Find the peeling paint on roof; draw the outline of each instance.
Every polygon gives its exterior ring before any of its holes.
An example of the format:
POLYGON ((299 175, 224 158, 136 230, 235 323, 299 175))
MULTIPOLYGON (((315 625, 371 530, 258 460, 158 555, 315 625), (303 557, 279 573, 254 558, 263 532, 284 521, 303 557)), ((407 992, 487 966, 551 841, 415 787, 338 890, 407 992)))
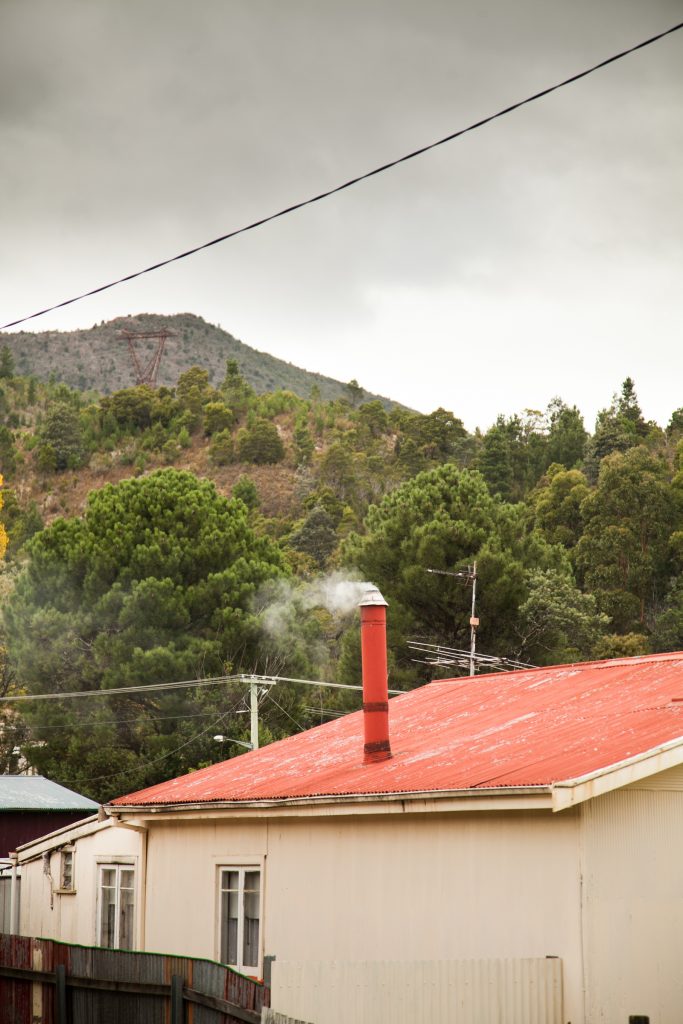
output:
POLYGON ((364 766, 362 712, 357 712, 232 759, 115 800, 114 805, 148 805, 421 792, 438 792, 507 787, 547 786, 601 770, 683 736, 683 686, 683 652, 453 679, 431 683, 390 700, 391 760, 364 766))
POLYGON ((98 804, 86 797, 41 776, 18 776, 0 775, 0 812, 15 811, 80 811, 90 814, 98 810, 98 804))

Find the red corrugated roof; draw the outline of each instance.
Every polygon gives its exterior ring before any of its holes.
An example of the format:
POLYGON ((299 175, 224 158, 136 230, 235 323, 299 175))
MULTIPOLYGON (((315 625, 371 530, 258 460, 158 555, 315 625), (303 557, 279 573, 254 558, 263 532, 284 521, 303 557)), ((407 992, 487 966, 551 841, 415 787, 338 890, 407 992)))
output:
POLYGON ((390 700, 391 761, 364 766, 362 712, 352 714, 232 759, 115 800, 115 804, 131 805, 264 800, 286 798, 432 791, 436 792, 492 787, 544 786, 597 771, 683 736, 683 653, 678 653, 521 671, 432 683, 390 700))

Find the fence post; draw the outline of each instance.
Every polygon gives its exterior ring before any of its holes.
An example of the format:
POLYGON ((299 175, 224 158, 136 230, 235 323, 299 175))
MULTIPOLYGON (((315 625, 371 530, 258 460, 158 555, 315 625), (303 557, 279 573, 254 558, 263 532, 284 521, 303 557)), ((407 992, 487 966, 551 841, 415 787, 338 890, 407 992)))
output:
POLYGON ((18 874, 18 860, 16 852, 12 852, 10 855, 12 870, 10 886, 10 901, 9 934, 19 934, 19 929, 20 905, 19 906, 20 892, 20 880, 18 874))
POLYGON ((66 973, 65 965, 57 965, 55 968, 55 1012, 56 1024, 68 1024, 67 1013, 66 973))
POLYGON ((171 980, 171 1024, 184 1024, 184 1002, 183 995, 184 979, 182 975, 173 974, 171 980))

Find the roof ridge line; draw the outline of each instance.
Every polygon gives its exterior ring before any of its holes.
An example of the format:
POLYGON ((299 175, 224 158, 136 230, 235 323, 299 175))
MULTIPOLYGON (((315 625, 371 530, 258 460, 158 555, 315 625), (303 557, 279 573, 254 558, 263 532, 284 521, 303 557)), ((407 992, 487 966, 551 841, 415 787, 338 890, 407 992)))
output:
POLYGON ((479 673, 473 677, 467 675, 442 679, 434 679, 423 685, 431 686, 435 684, 465 682, 472 679, 477 680, 484 678, 498 678, 503 675, 507 676, 525 674, 535 672, 545 672, 568 668, 579 669, 591 667, 604 668, 618 667, 628 664, 640 664, 650 662, 671 661, 679 659, 683 661, 683 651, 676 651, 672 652, 661 652, 632 656, 625 655, 618 658, 607 658, 531 667, 501 672, 479 673))

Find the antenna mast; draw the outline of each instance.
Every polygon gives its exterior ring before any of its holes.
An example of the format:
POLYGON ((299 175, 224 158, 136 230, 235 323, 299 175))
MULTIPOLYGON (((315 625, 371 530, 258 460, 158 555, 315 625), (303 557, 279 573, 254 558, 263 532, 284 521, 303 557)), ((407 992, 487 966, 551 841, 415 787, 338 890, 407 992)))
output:
POLYGON ((476 631, 480 621, 476 616, 476 599, 477 565, 476 560, 465 569, 456 572, 434 569, 425 569, 429 573, 450 576, 458 579, 466 585, 472 585, 472 595, 470 623, 470 642, 469 675, 474 677, 476 670, 476 631))
POLYGON ((469 669, 469 676, 475 676, 478 665, 485 671, 507 671, 514 669, 532 668, 536 666, 509 658, 476 653, 476 632, 480 622, 476 614, 477 563, 475 561, 462 570, 452 571, 428 568, 424 571, 429 573, 454 577, 464 584, 472 586, 471 616, 469 621, 470 629, 470 646, 469 651, 417 640, 408 640, 408 647, 423 657, 417 660, 428 665, 453 666, 469 669))
POLYGON ((476 630, 479 624, 479 619, 475 616, 476 605, 477 566, 475 560, 472 566, 470 577, 472 588, 472 597, 470 623, 470 656, 469 675, 474 677, 475 673, 476 635, 476 630))

